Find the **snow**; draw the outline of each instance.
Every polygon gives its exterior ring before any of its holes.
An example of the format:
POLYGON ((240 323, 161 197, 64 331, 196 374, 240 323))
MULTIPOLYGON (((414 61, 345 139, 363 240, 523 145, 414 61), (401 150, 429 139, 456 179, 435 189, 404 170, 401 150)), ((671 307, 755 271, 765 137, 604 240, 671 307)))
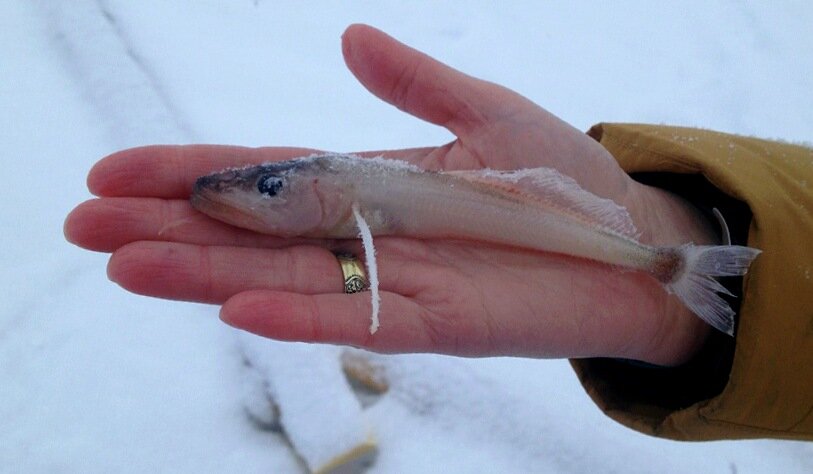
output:
MULTIPOLYGON (((804 1, 765 5, 724 2, 634 3, 621 7, 593 2, 499 5, 484 1, 454 2, 317 2, 304 9, 296 2, 249 0, 186 2, 175 0, 132 2, 121 0, 7 0, 0 4, 3 25, 0 29, 0 135, 6 172, 0 214, 6 231, 0 234, 0 467, 11 472, 303 472, 282 436, 259 429, 246 417, 244 349, 233 331, 219 322, 215 307, 155 300, 128 294, 105 279, 105 256, 74 248, 62 239, 61 224, 69 209, 87 197, 85 174, 98 157, 137 144, 200 142, 258 145, 295 145, 334 150, 387 149, 445 143, 449 133, 407 116, 369 95, 344 68, 339 47, 340 33, 351 22, 367 22, 461 70, 513 88, 583 130, 597 121, 635 121, 687 125, 809 143, 813 110, 808 78, 813 74, 813 7, 804 1)), ((681 444, 647 437, 621 427, 600 413, 585 395, 566 362, 502 358, 476 360, 428 355, 374 356, 386 369, 392 388, 363 412, 379 442, 380 456, 370 472, 813 472, 813 445, 772 440, 681 444)), ((335 357, 335 348, 321 347, 325 358, 335 357)))
MULTIPOLYGON (((279 411, 279 420, 292 444, 313 472, 329 464, 336 457, 366 443, 372 436, 372 430, 367 424, 361 407, 341 369, 340 348, 302 344, 286 344, 272 343, 244 332, 239 338, 245 359, 251 364, 250 369, 259 373, 261 382, 269 384, 267 391, 279 411), (329 419, 329 429, 325 428, 329 419)), ((246 408, 263 418, 263 413, 256 413, 256 400, 245 400, 246 408)), ((270 404, 265 401, 260 403, 266 407, 270 404)))

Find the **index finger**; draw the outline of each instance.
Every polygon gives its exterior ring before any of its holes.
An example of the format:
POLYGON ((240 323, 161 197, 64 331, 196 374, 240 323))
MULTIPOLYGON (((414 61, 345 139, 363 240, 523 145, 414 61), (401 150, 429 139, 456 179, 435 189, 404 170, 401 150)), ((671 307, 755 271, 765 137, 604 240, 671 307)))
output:
POLYGON ((88 175, 87 184, 91 193, 103 197, 125 197, 129 196, 171 198, 187 198, 195 181, 198 177, 230 167, 236 167, 290 159, 317 153, 314 149, 286 147, 274 147, 252 148, 236 146, 212 145, 200 145, 172 146, 163 145, 139 147, 120 151, 107 156, 94 165, 88 175))
MULTIPOLYGON (((304 157, 321 151, 308 148, 282 147, 267 147, 255 148, 221 145, 154 145, 122 150, 103 158, 90 170, 87 181, 88 188, 94 195, 102 197, 148 197, 170 199, 185 199, 189 196, 196 179, 207 174, 229 168, 304 157)), ((358 152, 362 156, 383 156, 417 163, 435 148, 422 148, 368 152, 358 152)))

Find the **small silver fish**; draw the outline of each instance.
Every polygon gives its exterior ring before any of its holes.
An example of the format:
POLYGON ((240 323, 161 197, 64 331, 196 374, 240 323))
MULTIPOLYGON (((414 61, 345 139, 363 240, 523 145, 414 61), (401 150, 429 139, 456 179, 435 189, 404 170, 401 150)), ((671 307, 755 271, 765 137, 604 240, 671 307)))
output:
POLYGON ((717 293, 731 294, 712 277, 744 275, 760 250, 741 246, 703 246, 653 247, 638 242, 636 229, 626 209, 609 200, 600 198, 580 188, 574 180, 548 168, 507 171, 482 170, 474 171, 430 172, 398 160, 328 154, 225 171, 198 178, 191 199, 193 207, 215 219, 240 227, 283 237, 355 238, 359 235, 352 208, 358 209, 374 235, 398 235, 425 239, 446 238, 475 240, 576 256, 648 273, 659 281, 698 316, 720 331, 733 335, 735 313, 717 293))

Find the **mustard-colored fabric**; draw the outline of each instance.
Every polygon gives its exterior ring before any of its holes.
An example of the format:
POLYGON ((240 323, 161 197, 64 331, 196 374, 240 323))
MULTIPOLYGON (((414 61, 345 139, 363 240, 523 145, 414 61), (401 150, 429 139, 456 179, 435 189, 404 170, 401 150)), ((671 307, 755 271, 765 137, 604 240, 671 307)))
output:
POLYGON ((763 250, 744 279, 731 371, 722 374, 720 393, 676 407, 656 397, 625 398, 626 388, 620 384, 651 383, 651 378, 636 380, 635 374, 649 370, 663 380, 673 369, 643 369, 599 359, 571 361, 588 393, 605 413, 622 424, 651 435, 682 440, 701 440, 763 437, 813 440, 813 149, 797 145, 696 129, 643 125, 599 124, 587 133, 607 148, 627 173, 644 172, 701 174, 718 190, 746 204, 753 213, 746 244, 763 250))

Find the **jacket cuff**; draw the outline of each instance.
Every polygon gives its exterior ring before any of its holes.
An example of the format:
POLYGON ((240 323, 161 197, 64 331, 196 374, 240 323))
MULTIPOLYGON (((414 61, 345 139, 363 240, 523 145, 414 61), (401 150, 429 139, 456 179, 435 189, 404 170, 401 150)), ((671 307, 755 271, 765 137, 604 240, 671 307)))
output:
POLYGON ((648 434, 680 440, 769 437, 813 439, 813 376, 810 371, 797 373, 813 349, 813 292, 786 271, 794 262, 813 262, 813 247, 800 248, 797 242, 809 242, 813 235, 812 218, 789 230, 787 222, 798 223, 794 210, 806 205, 813 207, 813 198, 803 175, 794 189, 788 189, 787 174, 807 173, 810 179, 813 154, 802 147, 701 130, 659 126, 599 124, 587 133, 602 144, 634 179, 675 192, 701 208, 719 207, 726 218, 736 242, 764 250, 744 280, 732 282, 735 294, 741 295, 740 319, 735 339, 716 332, 689 363, 671 369, 608 359, 588 359, 571 361, 586 391, 607 415, 627 426, 648 434), (795 157, 778 163, 774 156, 795 157))

